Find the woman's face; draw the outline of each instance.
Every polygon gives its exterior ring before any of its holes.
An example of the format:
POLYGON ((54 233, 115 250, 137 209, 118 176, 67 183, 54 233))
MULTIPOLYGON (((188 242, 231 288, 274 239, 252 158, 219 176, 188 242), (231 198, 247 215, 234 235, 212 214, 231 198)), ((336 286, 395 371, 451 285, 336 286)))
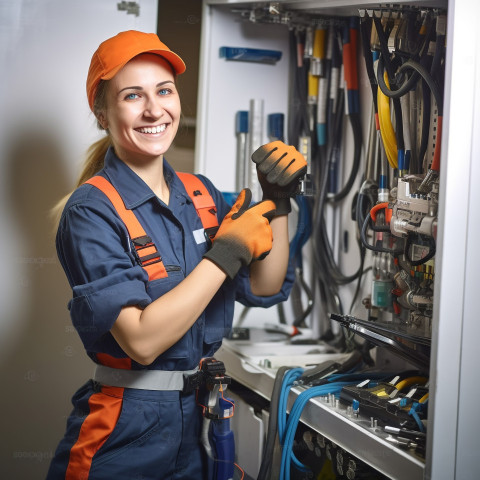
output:
POLYGON ((168 63, 163 58, 153 54, 142 54, 130 61, 109 81, 106 94, 106 110, 99 115, 99 120, 103 127, 109 131, 116 154, 126 163, 136 164, 161 157, 169 148, 178 130, 181 109, 179 96, 176 88, 174 75, 168 63))

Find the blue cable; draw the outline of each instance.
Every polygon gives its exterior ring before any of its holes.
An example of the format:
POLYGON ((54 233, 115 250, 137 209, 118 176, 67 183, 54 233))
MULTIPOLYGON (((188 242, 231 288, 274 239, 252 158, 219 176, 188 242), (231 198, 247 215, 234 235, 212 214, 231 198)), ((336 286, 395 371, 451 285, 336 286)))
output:
POLYGON ((411 408, 409 412, 407 413, 413 417, 417 424, 420 432, 425 432, 425 427, 418 414, 418 410, 423 411, 428 401, 428 400, 422 404, 415 402, 413 403, 411 408))
MULTIPOLYGON (((310 470, 298 460, 293 452, 293 444, 294 438, 301 415, 306 404, 311 398, 318 396, 325 396, 329 394, 339 395, 343 387, 347 385, 357 384, 361 380, 381 378, 385 377, 384 373, 355 374, 351 373, 345 374, 336 374, 334 379, 328 379, 330 383, 316 387, 312 387, 304 391, 297 397, 289 415, 286 427, 282 424, 282 433, 280 436, 280 415, 283 422, 286 417, 286 403, 288 396, 288 392, 291 386, 291 378, 288 379, 289 386, 285 381, 286 388, 282 388, 282 392, 286 397, 281 399, 284 403, 279 408, 279 436, 281 440, 282 450, 282 456, 280 474, 280 480, 290 480, 290 462, 293 462, 294 466, 301 471, 305 472, 310 470), (345 381, 339 381, 342 377, 345 381)), ((292 376, 298 376, 298 374, 292 376)))
POLYGON ((290 243, 290 258, 297 260, 301 265, 301 253, 303 247, 308 240, 312 232, 311 207, 307 198, 303 196, 296 196, 295 200, 299 208, 296 233, 290 243))
POLYGON ((296 466, 300 465, 305 469, 306 467, 297 460, 293 452, 293 443, 296 430, 305 405, 310 399, 316 396, 324 396, 330 393, 339 394, 343 386, 356 382, 338 382, 327 385, 323 385, 319 387, 313 387, 301 393, 296 400, 289 416, 287 427, 283 444, 280 474, 280 480, 290 480, 290 461, 293 461, 296 466))
MULTIPOLYGON (((289 392, 295 381, 297 379, 303 374, 304 370, 303 368, 295 368, 286 373, 283 380, 278 409, 278 431, 280 443, 283 450, 284 446, 284 439, 286 431, 287 415, 287 404, 289 392)), ((300 462, 295 457, 293 460, 299 470, 305 472, 309 470, 300 462)))
POLYGON ((327 389, 325 386, 317 387, 313 387, 306 391, 302 392, 296 400, 289 415, 282 453, 282 460, 280 474, 280 479, 288 480, 290 477, 290 461, 292 461, 297 469, 305 472, 308 468, 298 460, 293 452, 293 443, 295 434, 301 414, 305 405, 311 397, 332 393, 333 388, 330 384, 327 389))
POLYGON ((286 372, 283 379, 280 395, 279 401, 278 412, 278 432, 279 436, 280 444, 283 445, 283 438, 285 431, 286 425, 287 407, 287 403, 289 391, 295 380, 303 373, 304 369, 302 368, 295 368, 286 372))
MULTIPOLYGON (((278 433, 281 446, 283 447, 287 420, 287 404, 289 392, 295 381, 298 378, 303 374, 304 370, 303 368, 297 368, 289 370, 285 375, 282 384, 279 402, 278 413, 278 433)), ((305 472, 309 470, 304 465, 295 458, 293 459, 298 469, 305 472)))

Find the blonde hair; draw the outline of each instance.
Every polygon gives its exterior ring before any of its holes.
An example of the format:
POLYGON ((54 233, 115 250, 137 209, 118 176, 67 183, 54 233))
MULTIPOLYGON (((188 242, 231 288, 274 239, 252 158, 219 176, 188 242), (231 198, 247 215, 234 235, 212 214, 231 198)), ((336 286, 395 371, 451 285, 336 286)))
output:
MULTIPOLYGON (((87 149, 85 162, 82 170, 78 178, 74 189, 57 202, 51 211, 51 216, 53 220, 55 229, 57 228, 63 211, 68 200, 74 191, 87 180, 95 175, 103 168, 105 155, 108 149, 112 144, 110 136, 107 131, 107 135, 95 142, 87 149)), ((108 82, 102 80, 98 86, 93 108, 93 112, 97 119, 97 126, 100 130, 104 130, 98 119, 100 113, 105 111, 106 107, 106 89, 108 82)))

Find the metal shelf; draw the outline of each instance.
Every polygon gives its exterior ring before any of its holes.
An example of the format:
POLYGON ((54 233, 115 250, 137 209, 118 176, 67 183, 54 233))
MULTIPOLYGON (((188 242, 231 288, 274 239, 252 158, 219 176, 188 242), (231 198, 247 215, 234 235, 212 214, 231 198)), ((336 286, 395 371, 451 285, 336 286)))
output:
MULTIPOLYGON (((408 451, 402 450, 394 446, 386 440, 387 435, 380 429, 371 428, 370 419, 349 417, 345 406, 328 404, 323 398, 314 398, 309 401, 302 412, 301 422, 323 435, 342 448, 388 477, 395 480, 419 480, 424 478, 425 465, 423 461, 408 451)), ((275 369, 267 368, 244 356, 239 353, 232 342, 224 339, 224 344, 216 354, 216 358, 224 362, 229 375, 240 383, 268 400, 273 389, 275 374, 275 369)), ((304 389, 295 386, 290 393, 288 401, 288 410, 292 407, 295 400, 304 389)))
POLYGON ((358 8, 372 8, 387 4, 390 6, 398 5, 419 6, 434 8, 447 8, 448 0, 392 0, 388 2, 380 2, 377 0, 361 0, 357 1, 347 0, 282 0, 275 2, 252 0, 209 0, 205 2, 208 5, 238 7, 248 7, 262 4, 277 3, 282 7, 287 7, 293 10, 305 10, 328 14, 354 15, 358 13, 358 8))

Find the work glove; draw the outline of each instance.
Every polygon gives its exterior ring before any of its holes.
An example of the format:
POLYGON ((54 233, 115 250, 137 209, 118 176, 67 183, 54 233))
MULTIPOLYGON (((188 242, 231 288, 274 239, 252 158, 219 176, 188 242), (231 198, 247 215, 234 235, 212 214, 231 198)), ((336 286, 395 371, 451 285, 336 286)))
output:
POLYGON ((257 174, 263 193, 263 200, 274 200, 276 207, 276 215, 282 215, 290 213, 291 209, 290 198, 295 196, 298 192, 301 177, 305 175, 307 171, 307 164, 304 158, 293 146, 289 146, 280 141, 274 141, 258 148, 252 155, 252 159, 256 164, 257 174))
POLYGON ((247 266, 253 261, 262 259, 272 250, 273 236, 269 223, 275 212, 275 204, 271 201, 263 201, 249 208, 252 196, 251 191, 247 188, 241 191, 233 207, 223 220, 214 238, 212 248, 204 254, 204 258, 210 259, 233 279, 242 265, 247 266))

